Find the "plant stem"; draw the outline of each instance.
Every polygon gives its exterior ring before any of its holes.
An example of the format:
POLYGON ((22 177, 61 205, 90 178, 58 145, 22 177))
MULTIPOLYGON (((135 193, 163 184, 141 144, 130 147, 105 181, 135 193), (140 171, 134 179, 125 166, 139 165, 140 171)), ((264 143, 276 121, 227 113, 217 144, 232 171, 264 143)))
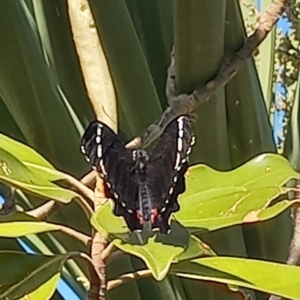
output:
POLYGON ((122 275, 118 279, 112 280, 110 280, 107 284, 107 289, 108 291, 118 286, 130 281, 143 278, 149 277, 152 275, 150 270, 142 270, 140 271, 134 272, 122 275))
POLYGON ((253 52, 263 41, 276 23, 287 6, 289 1, 287 0, 274 0, 273 2, 260 17, 258 26, 254 33, 248 37, 245 43, 240 50, 235 53, 229 61, 212 80, 197 89, 190 94, 178 94, 176 90, 175 79, 175 69, 174 48, 171 53, 171 63, 168 72, 166 91, 168 102, 170 106, 163 113, 154 123, 150 125, 142 135, 135 138, 127 145, 130 148, 145 148, 161 135, 161 134, 170 121, 179 115, 191 113, 196 107, 204 103, 221 87, 228 83, 237 73, 246 60, 250 58, 253 52))

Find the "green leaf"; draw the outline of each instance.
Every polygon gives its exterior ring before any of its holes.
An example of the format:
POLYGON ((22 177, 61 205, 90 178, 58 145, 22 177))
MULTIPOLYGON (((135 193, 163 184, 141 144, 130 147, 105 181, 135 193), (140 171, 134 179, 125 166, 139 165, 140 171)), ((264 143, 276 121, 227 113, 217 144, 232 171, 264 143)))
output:
POLYGON ((299 174, 294 171, 290 166, 287 160, 278 155, 270 154, 263 154, 248 162, 244 165, 230 172, 218 172, 205 165, 199 165, 191 168, 189 176, 187 180, 187 189, 181 198, 180 202, 181 210, 173 215, 181 224, 191 229, 191 231, 209 231, 233 225, 258 221, 270 218, 278 214, 295 202, 286 200, 276 203, 269 207, 273 198, 287 191, 281 186, 292 178, 298 178, 299 174))
POLYGON ((59 226, 54 224, 47 223, 39 220, 22 212, 17 212, 7 215, 0 215, 0 236, 3 237, 14 237, 12 238, 20 237, 25 235, 38 233, 56 230, 59 230, 59 226))
POLYGON ((120 217, 113 215, 112 210, 112 203, 107 202, 94 213, 91 220, 91 224, 100 232, 105 232, 111 234, 116 234, 129 233, 129 229, 128 229, 124 220, 120 217))
POLYGON ((242 287, 253 289, 291 299, 300 300, 300 294, 299 286, 300 282, 300 268, 295 266, 291 266, 283 264, 262 261, 251 259, 247 259, 228 257, 215 257, 211 258, 202 258, 194 260, 190 262, 181 262, 171 267, 171 272, 179 276, 201 280, 206 280, 242 287))
POLYGON ((0 289, 0 298, 3 299, 32 299, 30 300, 50 299, 54 292, 60 276, 61 269, 66 260, 74 254, 67 254, 54 256, 50 256, 35 254, 29 254, 13 251, 0 251, 0 268, 3 272, 0 272, 0 280, 1 284, 0 289), (3 270, 7 270, 4 273, 3 270))
POLYGON ((42 176, 48 180, 53 181, 63 179, 62 174, 55 169, 48 161, 33 149, 24 144, 19 142, 4 135, 0 133, 0 144, 2 148, 11 154, 16 157, 34 173, 42 176))
POLYGON ((54 184, 38 174, 34 173, 24 164, 16 157, 7 151, 3 149, 1 144, 0 149, 0 180, 8 184, 27 192, 44 198, 48 198, 56 200, 61 202, 66 203, 70 202, 73 198, 79 196, 74 192, 60 187, 54 184))
POLYGON ((124 111, 124 116, 132 135, 140 134, 149 124, 158 117, 161 112, 161 107, 148 65, 126 4, 124 0, 113 2, 109 0, 98 1, 92 0, 89 2, 101 41, 110 69, 119 102, 119 110, 124 111), (118 24, 117 28, 114 24, 118 24))
POLYGON ((173 262, 178 262, 178 261, 194 259, 199 257, 208 256, 214 256, 216 255, 214 251, 206 244, 195 236, 191 236, 187 249, 176 258, 173 262))
MULTIPOLYGON (((79 146, 80 134, 76 128, 75 118, 70 111, 70 102, 63 97, 61 93, 72 85, 72 89, 77 95, 76 102, 87 102, 86 92, 76 84, 72 84, 73 80, 59 80, 55 71, 56 61, 49 61, 48 51, 41 42, 40 33, 37 29, 35 20, 37 16, 30 13, 28 6, 30 1, 8 1, 3 4, 0 11, 1 27, 0 38, 1 50, 0 57, 1 67, 0 71, 1 91, 1 97, 6 106, 25 138, 27 143, 36 149, 46 157, 61 168, 79 176, 81 170, 87 170, 83 157, 78 150, 79 146), (61 83, 68 81, 69 85, 61 85, 61 83), (65 155, 73 149, 72 155, 65 155)), ((52 14, 58 14, 60 19, 65 16, 66 26, 61 26, 59 30, 70 37, 65 38, 64 50, 69 56, 64 60, 69 62, 69 58, 75 54, 74 45, 70 32, 68 16, 60 10, 56 10, 57 6, 52 8, 56 11, 52 14)), ((85 122, 93 116, 86 109, 86 103, 78 113, 85 122)), ((81 71, 75 65, 71 73, 75 76, 81 71)), ((58 49, 54 49, 56 57, 58 49)), ((65 95, 72 96, 68 91, 65 95)), ((50 43, 54 42, 53 35, 50 43)), ((63 69, 66 65, 60 64, 63 69)), ((57 21, 53 19, 52 24, 57 21)), ((79 61, 76 54, 75 59, 79 61)))
POLYGON ((163 235, 153 232, 142 231, 142 233, 134 232, 130 234, 122 218, 114 216, 111 210, 111 205, 107 203, 97 211, 93 216, 91 221, 93 226, 100 232, 104 231, 109 234, 115 246, 125 252, 136 256, 142 259, 151 271, 155 279, 162 280, 167 274, 173 260, 188 248, 190 238, 188 231, 178 223, 172 222, 171 227, 172 229, 171 234, 163 235))
MULTIPOLYGON (((272 136, 272 129, 269 123, 268 114, 260 85, 256 67, 253 58, 250 58, 234 77, 230 81, 225 87, 226 95, 226 99, 228 135, 230 147, 232 168, 239 166, 251 158, 265 152, 275 152, 275 145, 272 136)), ((230 20, 225 29, 225 57, 230 57, 243 46, 245 39, 245 31, 243 17, 240 12, 240 7, 249 9, 249 6, 237 1, 227 1, 226 20, 230 20)), ((248 16, 253 20, 254 16, 248 16)), ((268 50, 268 58, 271 54, 268 50)), ((266 68, 262 63, 264 71, 266 68)), ((267 58, 262 60, 267 62, 267 58)), ((272 83, 272 76, 270 78, 272 83)))

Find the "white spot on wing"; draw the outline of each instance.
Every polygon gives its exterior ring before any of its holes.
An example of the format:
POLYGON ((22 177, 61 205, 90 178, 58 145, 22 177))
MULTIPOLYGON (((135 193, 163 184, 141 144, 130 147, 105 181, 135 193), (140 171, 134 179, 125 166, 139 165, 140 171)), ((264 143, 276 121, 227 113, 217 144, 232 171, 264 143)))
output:
POLYGON ((179 130, 178 134, 180 138, 183 138, 184 134, 184 133, 183 129, 179 129, 179 130))
POLYGON ((178 138, 177 143, 177 149, 179 152, 182 151, 183 145, 183 139, 182 138, 178 138))
POLYGON ((186 153, 186 155, 189 155, 191 152, 191 147, 189 147, 186 153))
POLYGON ((177 121, 178 123, 178 127, 179 129, 183 129, 184 121, 184 117, 182 116, 180 117, 179 117, 177 121))
POLYGON ((95 141, 96 139, 96 143, 99 144, 101 143, 101 136, 98 136, 97 134, 95 141))
POLYGON ((175 177, 174 175, 173 182, 176 183, 178 179, 176 175, 175 177))
POLYGON ((115 193, 113 194, 116 199, 120 198, 119 197, 117 193, 115 193))
POLYGON ((84 155, 86 152, 84 146, 83 145, 79 148, 81 148, 81 151, 84 155))
POLYGON ((123 202, 121 202, 122 207, 126 207, 126 204, 123 202))
POLYGON ((196 139, 194 135, 193 134, 190 145, 193 146, 195 143, 196 139))
POLYGON ((85 158, 87 162, 90 162, 90 158, 86 156, 85 158))
POLYGON ((104 164, 103 165, 103 160, 101 159, 99 163, 100 167, 101 170, 104 175, 106 176, 107 174, 104 164))
POLYGON ((162 214, 166 209, 166 207, 162 207, 160 211, 161 211, 162 214))
POLYGON ((99 124, 97 125, 96 136, 101 136, 102 132, 102 126, 103 128, 102 124, 99 124))
POLYGON ((178 168, 180 165, 181 157, 179 152, 177 152, 176 160, 175 164, 174 169, 178 169, 178 168))
POLYGON ((169 200, 167 198, 165 201, 165 204, 168 204, 169 202, 169 200))
POLYGON ((171 195, 173 193, 174 189, 172 186, 169 190, 169 194, 171 195))
POLYGON ((130 209, 127 209, 127 212, 131 214, 134 212, 130 209))
POLYGON ((102 157, 102 145, 98 145, 97 148, 97 157, 100 158, 102 157))

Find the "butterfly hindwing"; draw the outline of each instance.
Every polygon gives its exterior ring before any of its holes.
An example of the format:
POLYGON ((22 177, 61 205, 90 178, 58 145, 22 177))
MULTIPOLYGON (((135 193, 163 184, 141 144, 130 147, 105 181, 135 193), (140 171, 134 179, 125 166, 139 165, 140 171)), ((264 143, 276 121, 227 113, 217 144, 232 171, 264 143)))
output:
POLYGON ((109 198, 111 198, 114 202, 114 214, 118 216, 123 216, 130 230, 140 229, 141 227, 137 220, 135 215, 136 203, 136 198, 138 191, 138 186, 134 170, 134 161, 132 158, 132 150, 126 149, 115 133, 106 125, 99 121, 92 121, 83 135, 81 143, 81 149, 92 166, 95 167, 99 174, 103 178, 107 188, 109 198))
POLYGON ((167 233, 170 228, 169 223, 171 214, 179 210, 179 205, 177 199, 179 195, 185 191, 185 180, 184 175, 187 170, 187 160, 191 147, 194 142, 194 138, 190 118, 187 116, 180 116, 169 123, 162 135, 158 141, 150 156, 149 163, 147 167, 147 180, 148 186, 151 191, 152 201, 152 205, 157 211, 157 216, 152 225, 153 228, 159 228, 161 233, 167 233))

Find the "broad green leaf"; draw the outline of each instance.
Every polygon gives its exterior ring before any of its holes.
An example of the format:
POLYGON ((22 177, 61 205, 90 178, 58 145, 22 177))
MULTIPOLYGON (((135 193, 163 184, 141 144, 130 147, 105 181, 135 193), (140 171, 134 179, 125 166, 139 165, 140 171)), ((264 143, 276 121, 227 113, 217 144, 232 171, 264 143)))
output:
POLYGON ((61 202, 66 203, 70 202, 73 198, 79 196, 74 192, 60 187, 54 184, 43 177, 38 175, 34 173, 24 164, 16 157, 11 154, 0 146, 0 180, 6 183, 29 193, 45 198, 50 198, 61 202))
POLYGON ((112 205, 113 207, 113 203, 108 201, 93 214, 91 221, 92 224, 98 231, 103 232, 103 231, 109 234, 118 234, 129 233, 129 230, 123 218, 115 216, 112 212, 112 205))
POLYGON ((173 260, 179 255, 188 247, 189 239, 189 235, 188 231, 177 223, 172 223, 171 227, 172 231, 169 235, 162 235, 152 232, 151 234, 144 233, 140 234, 135 232, 130 235, 115 235, 113 241, 114 245, 125 252, 136 256, 142 259, 151 271, 153 276, 156 280, 160 280, 164 279, 168 272, 173 260))
POLYGON ((212 281, 234 286, 244 287, 284 297, 290 299, 300 300, 300 294, 299 286, 300 282, 300 267, 293 266, 282 264, 251 259, 247 259, 228 257, 215 257, 211 258, 202 258, 187 262, 181 262, 171 267, 171 273, 187 278, 212 281))
POLYGON ((171 264, 174 259, 188 248, 190 238, 187 230, 179 224, 173 221, 171 225, 172 230, 170 234, 166 235, 162 235, 154 232, 148 232, 136 233, 138 232, 129 233, 125 223, 122 218, 114 216, 111 210, 111 205, 107 203, 97 211, 93 216, 91 221, 93 226, 99 231, 104 231, 109 234, 115 246, 125 252, 141 258, 152 272, 154 278, 161 280, 166 276, 171 264))
POLYGON ((49 256, 36 254, 29 254, 13 251, 0 251, 0 277, 1 286, 0 287, 0 298, 3 299, 32 299, 30 300, 50 299, 56 288, 60 275, 61 269, 66 260, 70 258, 73 254, 66 254, 53 256, 49 256))
POLYGON ((158 117, 161 112, 161 107, 146 59, 132 20, 124 0, 118 1, 105 0, 101 1, 91 0, 89 2, 95 21, 100 38, 110 69, 119 102, 119 110, 123 110, 125 119, 131 132, 131 136, 139 134, 152 122, 158 117))
POLYGON ((57 225, 41 221, 37 219, 22 212, 17 212, 7 215, 0 215, 0 237, 11 237, 15 238, 30 234, 34 234, 48 231, 59 230, 59 226, 57 225))
MULTIPOLYGON (((0 93, 4 103, 24 136, 27 143, 36 149, 56 165, 73 174, 80 175, 80 170, 87 170, 83 157, 78 150, 79 146, 80 135, 76 128, 76 123, 69 109, 70 101, 65 101, 60 92, 68 89, 65 95, 72 96, 68 91, 72 88, 76 96, 76 102, 88 102, 86 93, 79 84, 74 84, 73 79, 65 79, 64 82, 68 81, 69 85, 61 85, 62 80, 58 79, 54 68, 55 62, 49 62, 49 57, 47 51, 41 41, 35 22, 35 15, 31 14, 28 8, 31 1, 7 1, 2 3, 0 14, 1 23, 0 42, 1 46, 0 60, 1 64, 0 75, 0 93), (72 148, 72 155, 67 155, 72 148)), ((81 70, 77 67, 78 59, 75 55, 74 45, 67 15, 60 10, 53 6, 54 13, 61 21, 64 14, 65 26, 59 27, 59 32, 63 32, 69 38, 65 38, 64 51, 64 61, 60 60, 62 68, 66 67, 63 62, 75 59, 75 65, 71 73, 77 77, 81 70)), ((92 117, 91 113, 85 109, 78 110, 77 112, 85 122, 92 117)), ((58 49, 53 49, 56 57, 58 49)), ((80 106, 84 109, 87 104, 80 106)), ((53 19, 52 24, 57 21, 53 19)), ((51 42, 54 42, 51 35, 51 42)))
POLYGON ((172 261, 174 262, 178 262, 178 261, 194 259, 198 257, 209 256, 214 256, 216 255, 214 251, 206 244, 198 238, 195 236, 191 236, 189 242, 187 249, 176 258, 172 261))
MULTIPOLYGON (((256 156, 261 153, 266 152, 275 152, 275 146, 272 137, 272 129, 269 124, 268 113, 265 107, 265 103, 258 78, 257 69, 253 57, 246 61, 244 66, 240 70, 230 81, 225 87, 226 93, 227 120, 228 128, 228 135, 230 146, 232 168, 239 166, 251 158, 256 156)), ((245 39, 245 29, 243 23, 243 18, 240 12, 240 3, 243 8, 250 7, 237 1, 227 1, 227 7, 226 16, 230 23, 225 26, 225 52, 228 57, 231 56, 243 46, 245 39)))
POLYGON ((180 211, 175 214, 175 218, 183 225, 190 228, 193 231, 209 231, 233 225, 258 221, 270 218, 278 214, 295 202, 285 200, 270 206, 273 199, 288 190, 281 186, 292 178, 298 178, 299 174, 294 171, 290 166, 287 160, 278 155, 270 154, 263 154, 248 162, 244 165, 230 172, 219 172, 204 165, 199 165, 191 168, 187 181, 187 189, 181 198, 180 203, 181 207, 180 211))
POLYGON ((0 133, 0 142, 1 148, 5 150, 11 154, 19 159, 25 165, 35 174, 40 175, 48 179, 46 180, 53 181, 63 179, 63 176, 58 172, 56 170, 48 161, 33 149, 26 145, 8 137, 0 133))
MULTIPOLYGON (((226 1, 218 0, 219 1, 178 0, 174 0, 174 39, 176 68, 176 88, 178 93, 190 93, 204 84, 219 72, 224 56, 225 30, 224 22, 226 21, 226 1)), ((193 148, 190 159, 192 163, 205 163, 222 170, 227 170, 232 167, 231 163, 228 133, 226 101, 226 95, 223 87, 221 88, 203 105, 194 111, 199 116, 193 127, 196 135, 197 141, 193 148)))

